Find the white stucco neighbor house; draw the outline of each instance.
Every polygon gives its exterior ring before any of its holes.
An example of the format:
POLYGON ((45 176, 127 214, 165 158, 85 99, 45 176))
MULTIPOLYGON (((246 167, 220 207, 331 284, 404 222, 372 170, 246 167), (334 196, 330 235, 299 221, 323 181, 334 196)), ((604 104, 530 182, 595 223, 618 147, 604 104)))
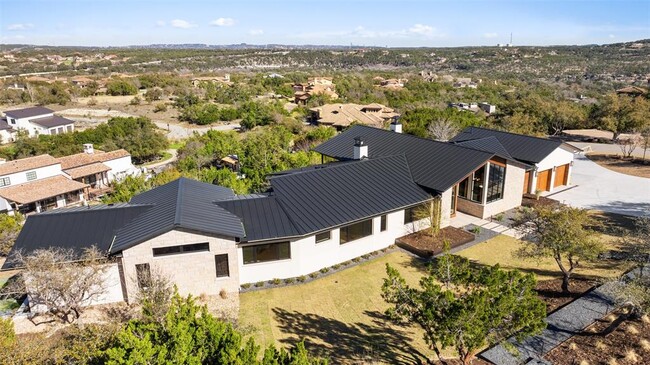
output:
POLYGON ((571 174, 573 165, 574 155, 582 151, 578 148, 561 141, 517 134, 477 127, 469 127, 453 138, 450 142, 463 146, 481 149, 487 146, 500 146, 513 158, 530 166, 526 171, 523 186, 523 192, 532 194, 538 191, 552 192, 559 187, 571 185, 571 174))
MULTIPOLYGON (((16 131, 23 130, 27 132, 29 136, 46 135, 52 135, 70 132, 74 131, 74 121, 55 115, 53 110, 43 107, 31 107, 27 108, 4 111, 6 124, 16 131)), ((10 141, 9 139, 5 140, 3 137, 4 142, 10 141)))
POLYGON ((0 159, 0 211, 12 214, 16 211, 23 213, 41 212, 73 205, 81 205, 86 201, 106 192, 111 182, 121 179, 129 175, 138 175, 141 171, 131 163, 131 155, 124 149, 109 152, 95 151, 91 144, 85 144, 84 148, 85 152, 59 158, 55 158, 47 154, 10 161, 0 159))

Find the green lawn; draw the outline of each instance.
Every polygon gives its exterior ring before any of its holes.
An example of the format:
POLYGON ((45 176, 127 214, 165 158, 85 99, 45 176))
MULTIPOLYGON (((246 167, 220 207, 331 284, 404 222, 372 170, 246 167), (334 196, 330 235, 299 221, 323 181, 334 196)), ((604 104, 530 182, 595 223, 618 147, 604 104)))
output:
POLYGON ((181 148, 185 145, 186 141, 182 140, 178 141, 176 141, 172 143, 171 144, 170 142, 169 149, 173 149, 177 150, 181 148))
POLYGON ((280 288, 257 291, 241 294, 240 322, 244 328, 252 326, 254 338, 264 345, 275 342, 282 344, 294 343, 299 339, 305 339, 312 352, 329 357, 332 363, 357 363, 361 361, 411 364, 421 357, 417 352, 429 353, 418 328, 405 329, 394 326, 383 317, 383 313, 388 306, 380 296, 382 280, 385 276, 385 264, 389 263, 398 269, 411 284, 416 284, 422 274, 423 265, 404 253, 395 252, 309 283, 280 288))
MULTIPOLYGON (((305 339, 310 350, 314 353, 329 357, 332 363, 368 363, 411 364, 422 358, 423 354, 432 358, 435 356, 424 343, 421 330, 417 328, 401 328, 393 325, 382 316, 387 306, 381 297, 382 280, 385 276, 385 264, 389 263, 398 269, 411 285, 416 285, 424 270, 422 263, 401 252, 395 252, 309 283, 280 288, 249 292, 240 295, 240 322, 244 329, 249 328, 258 342, 266 345, 274 342, 280 345, 295 343, 298 339, 305 339)), ((505 269, 517 268, 535 273, 539 280, 558 278, 557 267, 553 260, 531 261, 516 259, 512 255, 520 245, 516 239, 501 235, 458 253, 479 263, 492 265, 498 263, 505 269)), ((627 266, 602 263, 578 269, 577 274, 594 277, 611 277, 624 272, 627 266)), ((447 354, 453 357, 453 349, 448 349, 447 354)), ((604 236, 609 242, 615 239, 604 236)))
MULTIPOLYGON (((526 272, 533 272, 537 277, 538 281, 554 279, 561 277, 558 266, 554 260, 550 258, 541 260, 528 260, 516 258, 514 254, 521 245, 517 239, 505 235, 501 235, 492 239, 459 252, 458 254, 472 260, 482 264, 491 265, 499 264, 503 269, 512 269, 516 268, 526 272)), ((574 271, 575 275, 595 279, 617 277, 631 267, 623 262, 602 261, 594 263, 585 263, 574 271)), ((601 238, 608 248, 614 248, 618 247, 615 237, 605 235, 601 235, 601 238)))

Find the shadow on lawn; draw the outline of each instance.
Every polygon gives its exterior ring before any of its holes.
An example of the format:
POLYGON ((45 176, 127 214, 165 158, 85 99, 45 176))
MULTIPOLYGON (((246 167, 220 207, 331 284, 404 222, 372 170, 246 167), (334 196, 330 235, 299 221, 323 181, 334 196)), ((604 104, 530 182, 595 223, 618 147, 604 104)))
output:
POLYGON ((375 311, 365 311, 364 315, 371 319, 369 323, 347 323, 331 318, 327 318, 311 313, 307 314, 294 311, 288 311, 281 308, 273 308, 274 312, 281 331, 294 337, 282 340, 285 343, 294 344, 296 340, 304 339, 307 349, 314 354, 329 358, 332 363, 349 363, 361 361, 378 361, 393 364, 420 364, 426 362, 426 356, 410 345, 412 341, 411 334, 402 328, 392 325, 382 313, 375 311))

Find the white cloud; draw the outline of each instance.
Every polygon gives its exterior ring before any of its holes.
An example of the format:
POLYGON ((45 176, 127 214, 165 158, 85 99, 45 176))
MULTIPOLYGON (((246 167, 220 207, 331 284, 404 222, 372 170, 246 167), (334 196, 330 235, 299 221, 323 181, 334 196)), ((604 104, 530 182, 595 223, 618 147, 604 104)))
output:
POLYGON ((408 29, 409 33, 417 34, 422 35, 428 37, 434 36, 436 29, 428 25, 419 24, 415 24, 415 25, 411 27, 408 29))
POLYGON ((220 18, 213 20, 213 21, 209 23, 214 26, 225 27, 233 26, 235 24, 235 20, 232 18, 228 18, 220 17, 220 18))
POLYGON ((483 36, 484 38, 488 38, 489 39, 498 37, 498 33, 494 32, 490 32, 492 33, 484 33, 483 36))
POLYGON ((156 26, 161 27, 162 27, 166 26, 166 22, 162 20, 158 20, 157 22, 156 20, 156 26))
POLYGON ((616 38, 615 37, 615 35, 613 34, 609 34, 609 38, 612 39, 616 38))
POLYGON ((264 34, 264 31, 261 29, 253 29, 249 30, 248 34, 254 36, 259 36, 264 34))
POLYGON ((197 27, 197 25, 189 22, 185 20, 177 19, 175 19, 170 22, 170 23, 172 27, 184 29, 188 29, 197 27))
POLYGON ((7 30, 12 31, 22 31, 30 29, 34 27, 34 25, 30 23, 14 23, 16 24, 11 24, 7 26, 7 30))

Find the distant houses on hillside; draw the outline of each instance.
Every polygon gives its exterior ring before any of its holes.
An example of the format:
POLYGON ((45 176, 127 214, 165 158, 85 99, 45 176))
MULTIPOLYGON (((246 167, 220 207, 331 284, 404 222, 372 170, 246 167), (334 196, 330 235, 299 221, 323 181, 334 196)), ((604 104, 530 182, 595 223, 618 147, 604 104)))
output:
POLYGON ((21 130, 27 132, 29 136, 48 135, 52 135, 70 132, 74 131, 74 121, 55 115, 53 110, 43 107, 31 107, 27 108, 4 111, 4 116, 0 118, 0 135, 3 143, 14 141, 15 133, 21 130))
POLYGON ((340 131, 354 123, 362 124, 379 128, 383 128, 389 121, 395 117, 400 116, 393 109, 377 103, 362 105, 350 103, 346 104, 328 104, 318 107, 311 108, 309 120, 312 124, 331 126, 340 131))
POLYGON ((317 95, 325 95, 334 100, 339 97, 335 90, 336 85, 333 82, 333 78, 329 77, 310 77, 306 83, 297 83, 293 85, 294 95, 294 102, 299 105, 305 105, 312 96, 317 95))

